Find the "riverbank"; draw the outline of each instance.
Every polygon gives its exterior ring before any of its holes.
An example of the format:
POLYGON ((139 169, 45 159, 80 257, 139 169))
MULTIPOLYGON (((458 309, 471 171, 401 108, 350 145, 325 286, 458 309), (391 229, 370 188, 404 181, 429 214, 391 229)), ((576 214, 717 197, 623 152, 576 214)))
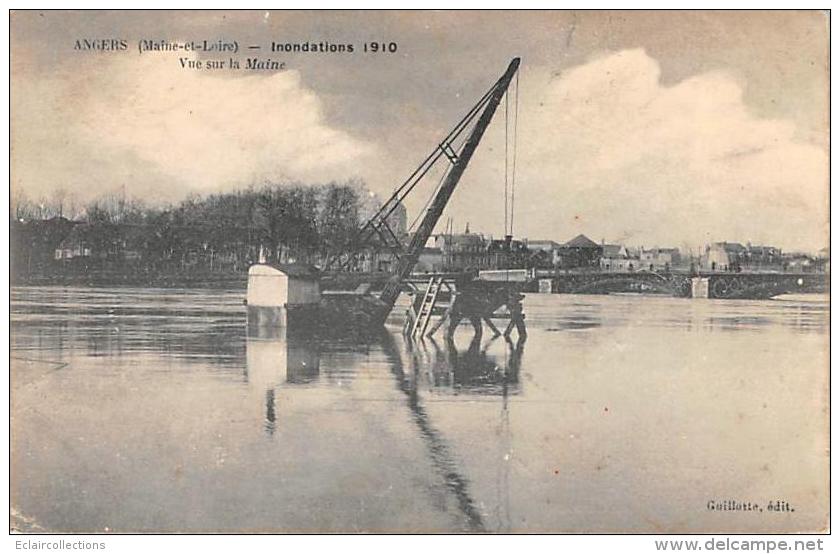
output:
POLYGON ((112 272, 93 272, 85 274, 40 275, 13 278, 11 286, 131 286, 161 288, 181 288, 185 287, 234 289, 239 288, 244 290, 247 284, 247 272, 195 274, 160 274, 140 272, 131 274, 112 272))
MULTIPOLYGON (((199 288, 240 289, 245 290, 248 278, 247 270, 232 272, 167 272, 137 271, 133 272, 96 270, 98 271, 30 275, 26 276, 12 276, 11 286, 86 286, 95 287, 126 286, 160 288, 199 288)), ((334 273, 325 275, 322 279, 322 288, 326 290, 353 290, 363 283, 371 284, 374 288, 383 286, 391 273, 378 273, 334 273)))

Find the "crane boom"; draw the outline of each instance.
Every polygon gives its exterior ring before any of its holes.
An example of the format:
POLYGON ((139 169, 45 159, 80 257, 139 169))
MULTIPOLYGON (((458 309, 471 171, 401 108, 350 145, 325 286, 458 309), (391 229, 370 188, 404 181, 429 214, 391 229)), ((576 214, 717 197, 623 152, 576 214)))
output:
POLYGON ((495 85, 485 107, 459 153, 454 152, 450 144, 442 144, 441 148, 453 165, 446 176, 405 251, 398 261, 397 267, 379 297, 385 308, 383 319, 391 311, 400 293, 402 282, 409 276, 417 262, 421 252, 439 220, 443 211, 494 115, 497 108, 520 64, 520 58, 514 58, 505 72, 495 85))

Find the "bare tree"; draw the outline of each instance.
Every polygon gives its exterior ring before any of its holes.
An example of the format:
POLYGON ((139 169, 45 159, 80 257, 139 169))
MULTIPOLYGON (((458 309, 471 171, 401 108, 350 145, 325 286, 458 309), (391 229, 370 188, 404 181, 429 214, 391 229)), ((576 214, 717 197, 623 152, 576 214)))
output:
POLYGON ((10 201, 10 216, 19 221, 26 221, 35 218, 35 205, 26 194, 26 193, 17 187, 13 187, 11 190, 10 201))

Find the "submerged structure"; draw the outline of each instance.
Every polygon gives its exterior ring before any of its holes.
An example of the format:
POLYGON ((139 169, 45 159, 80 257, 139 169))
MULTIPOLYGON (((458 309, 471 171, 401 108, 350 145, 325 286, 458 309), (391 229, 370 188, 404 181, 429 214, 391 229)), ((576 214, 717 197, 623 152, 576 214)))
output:
POLYGON ((351 241, 329 257, 323 268, 255 264, 249 270, 247 297, 249 324, 311 328, 373 328, 383 326, 402 291, 417 292, 408 316, 411 335, 425 333, 432 314, 444 314, 434 331, 449 321, 449 333, 464 319, 471 321, 479 334, 484 320, 498 334, 490 319, 499 308, 505 308, 511 321, 507 333, 515 327, 524 336, 524 319, 517 281, 484 283, 473 274, 427 276, 425 289, 411 282, 412 273, 424 248, 500 104, 507 93, 519 67, 520 59, 515 57, 500 77, 402 184, 398 186, 373 216, 361 226, 351 241), (388 224, 388 218, 439 162, 448 165, 416 228, 405 244, 388 224), (386 278, 376 282, 358 282, 355 287, 336 289, 325 285, 353 265, 362 249, 373 244, 385 246, 395 253, 396 262, 386 278), (449 303, 443 313, 437 304, 441 287, 447 288, 449 303))

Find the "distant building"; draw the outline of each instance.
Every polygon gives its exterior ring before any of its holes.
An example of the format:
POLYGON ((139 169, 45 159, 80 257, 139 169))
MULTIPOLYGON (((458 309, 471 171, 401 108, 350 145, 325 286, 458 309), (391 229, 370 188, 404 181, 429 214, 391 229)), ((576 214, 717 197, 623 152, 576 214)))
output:
POLYGON ((431 266, 443 271, 457 271, 503 269, 517 269, 535 267, 542 263, 551 268, 551 253, 540 249, 535 251, 528 248, 532 243, 522 240, 518 240, 508 236, 502 239, 487 238, 481 234, 469 232, 468 227, 463 234, 441 234, 434 236, 421 255, 421 271, 430 271, 431 266))
POLYGON ((114 259, 120 256, 122 242, 119 224, 110 223, 98 223, 94 224, 85 222, 75 225, 71 231, 62 241, 55 250, 55 260, 68 261, 81 258, 114 259))
POLYGON ((487 252, 490 264, 490 269, 523 269, 528 267, 531 255, 527 245, 524 241, 516 240, 508 235, 503 239, 491 240, 487 248, 487 252))
POLYGON ((389 226, 398 238, 407 235, 407 210, 402 203, 398 203, 393 211, 386 220, 389 226))
POLYGON ((54 260, 70 260, 74 258, 83 258, 92 256, 92 245, 88 235, 90 232, 90 224, 82 223, 73 227, 68 234, 56 247, 54 254, 54 260))
POLYGON ((414 271, 422 273, 431 273, 444 271, 444 262, 443 255, 440 248, 432 247, 424 247, 421 251, 416 265, 414 271))
POLYGON ((554 266, 561 269, 594 269, 600 267, 600 261, 603 251, 603 247, 582 234, 581 234, 557 248, 554 252, 554 266))
POLYGON ((770 246, 759 246, 748 243, 746 249, 745 255, 741 261, 741 266, 743 270, 758 271, 779 271, 783 269, 783 262, 781 249, 770 246))
POLYGON ((819 270, 826 273, 830 272, 830 250, 827 246, 818 251, 816 260, 819 266, 819 270))
POLYGON ((20 277, 47 270, 55 261, 55 251, 60 248, 60 244, 72 230, 76 223, 60 216, 44 220, 14 220, 10 222, 10 269, 13 277, 20 277))
MULTIPOLYGON (((213 271, 222 270, 238 271, 249 266, 257 257, 257 239, 249 228, 237 227, 226 227, 220 230, 201 226, 164 226, 102 222, 92 223, 76 223, 73 228, 53 250, 53 261, 64 267, 80 265, 87 268, 98 267, 109 267, 115 270, 124 265, 131 267, 140 266, 153 270, 176 267, 182 270, 200 269, 213 271)), ((268 249, 267 256, 273 263, 305 262, 306 258, 297 254, 291 249, 281 244, 272 249, 268 249)))
POLYGON ((782 256, 782 270, 788 272, 802 273, 819 272, 830 272, 829 260, 825 258, 821 258, 819 255, 813 256, 803 253, 792 252, 794 253, 784 253, 782 256))
POLYGON ((482 234, 472 233, 468 229, 462 234, 439 234, 434 237, 434 248, 440 251, 443 266, 448 271, 460 271, 470 269, 486 269, 490 267, 490 257, 488 253, 489 242, 482 234))
POLYGON ((529 250, 536 251, 542 251, 552 253, 562 245, 556 241, 543 239, 533 240, 527 240, 527 246, 529 250))
POLYGON ((701 259, 701 265, 703 269, 711 271, 751 271, 755 272, 768 271, 774 272, 784 270, 786 261, 780 248, 772 246, 753 245, 749 243, 745 246, 739 243, 729 242, 716 242, 706 247, 705 255, 701 259))
POLYGON ((555 253, 562 245, 554 240, 536 239, 538 240, 528 240, 526 244, 531 256, 527 266, 545 269, 549 269, 554 267, 555 253))
POLYGON ((395 249, 381 246, 370 246, 356 253, 349 267, 351 271, 370 273, 383 272, 392 272, 396 267, 398 255, 395 249))
POLYGON ((742 263, 746 256, 747 248, 740 243, 722 242, 716 242, 707 246, 705 254, 702 260, 703 269, 711 271, 738 271, 742 263))
POLYGON ((148 249, 150 239, 155 233, 155 228, 144 225, 134 225, 110 223, 78 223, 64 239, 55 251, 55 260, 71 260, 75 258, 86 258, 128 260, 139 260, 148 249))
POLYGON ((607 272, 628 272, 638 270, 640 266, 640 262, 638 257, 633 257, 625 246, 614 244, 602 244, 602 254, 600 260, 600 270, 607 272))
POLYGON ((640 252, 639 262, 642 268, 651 271, 667 271, 681 265, 681 257, 679 249, 675 248, 658 248, 646 249, 642 248, 640 252))

